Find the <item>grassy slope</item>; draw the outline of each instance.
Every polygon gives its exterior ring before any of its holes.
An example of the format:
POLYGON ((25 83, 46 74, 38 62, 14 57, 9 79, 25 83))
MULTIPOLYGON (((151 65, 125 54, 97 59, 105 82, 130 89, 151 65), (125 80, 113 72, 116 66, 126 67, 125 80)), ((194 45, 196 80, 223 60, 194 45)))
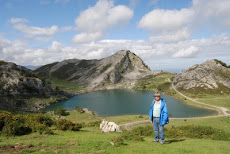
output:
POLYGON ((143 90, 147 90, 158 91, 161 89, 162 89, 166 86, 169 85, 170 81, 174 76, 174 74, 168 73, 162 72, 164 73, 161 73, 155 76, 156 77, 151 76, 147 77, 142 80, 138 81, 138 82, 135 87, 135 89, 143 90))
POLYGON ((201 102, 202 102, 213 105, 219 106, 221 107, 225 107, 229 109, 230 111, 230 98, 229 94, 221 94, 217 95, 211 94, 204 94, 199 96, 195 96, 192 94, 183 92, 184 94, 201 102))
MULTIPOLYGON (((102 133, 98 127, 87 127, 78 132, 65 131, 55 131, 56 135, 39 135, 35 133, 28 135, 21 136, 15 137, 9 137, 6 141, 5 137, 0 136, 0 146, 3 147, 3 145, 16 145, 17 143, 27 145, 33 144, 33 147, 28 149, 22 149, 22 152, 33 152, 38 153, 42 152, 49 153, 54 153, 58 152, 63 153, 68 153, 72 152, 81 153, 154 153, 152 152, 169 153, 227 153, 230 149, 230 145, 229 141, 221 141, 206 139, 194 139, 184 138, 178 139, 168 138, 166 133, 166 145, 161 145, 158 143, 152 143, 153 137, 144 137, 145 141, 141 142, 131 141, 126 140, 125 142, 127 145, 116 147, 112 146, 109 142, 116 136, 121 135, 118 133, 102 133)), ((221 117, 219 118, 200 119, 186 120, 188 121, 180 120, 171 120, 169 124, 165 126, 169 128, 173 126, 179 126, 183 125, 190 124, 205 126, 210 126, 216 128, 218 128, 227 133, 230 133, 230 119, 226 117, 221 117)), ((73 116, 82 116, 81 120, 87 121, 91 121, 94 116, 89 114, 83 113, 75 113, 71 112, 67 118, 74 120, 73 116)), ((120 123, 124 123, 127 122, 127 119, 132 119, 139 120, 136 115, 129 115, 125 116, 116 116, 114 119, 120 123)), ((96 119, 101 119, 101 117, 96 117, 96 119)), ((150 124, 144 124, 147 125, 152 125, 150 124)))
POLYGON ((49 79, 46 79, 53 84, 51 85, 54 85, 65 91, 72 93, 77 92, 81 90, 83 90, 86 88, 82 85, 79 85, 76 83, 64 80, 63 80, 56 78, 53 77, 49 79))

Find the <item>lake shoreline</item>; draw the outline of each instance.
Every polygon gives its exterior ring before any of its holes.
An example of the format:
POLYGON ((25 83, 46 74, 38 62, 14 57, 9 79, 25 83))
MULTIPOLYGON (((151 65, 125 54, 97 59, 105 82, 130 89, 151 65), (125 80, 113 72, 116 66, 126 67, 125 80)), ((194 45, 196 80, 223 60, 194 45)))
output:
MULTIPOLYGON (((92 92, 107 90, 116 90, 114 89, 123 90, 135 90, 144 91, 151 92, 155 93, 155 91, 151 90, 136 89, 132 88, 134 89, 128 88, 112 88, 108 89, 104 88, 97 88, 99 89, 85 90, 81 91, 76 93, 75 94, 73 97, 78 95, 85 94, 92 92)), ((215 108, 208 107, 202 106, 198 104, 194 104, 188 103, 183 100, 179 99, 175 97, 172 96, 174 95, 170 95, 166 93, 161 92, 163 93, 161 94, 164 94, 168 96, 178 100, 187 105, 194 106, 192 107, 204 108, 210 110, 214 110, 218 112, 217 116, 218 115, 221 115, 221 111, 215 108)))
MULTIPOLYGON (((210 108, 202 106, 202 107, 197 105, 193 105, 185 102, 177 98, 172 96, 165 93, 161 93, 165 95, 166 95, 166 96, 176 100, 185 105, 186 105, 190 106, 194 108, 194 107, 198 109, 207 109, 211 111, 215 111, 215 113, 212 113, 204 116, 200 116, 199 117, 216 116, 220 115, 220 114, 219 110, 213 109, 215 108, 210 108)), ((154 91, 150 90, 142 90, 122 88, 115 88, 111 89, 101 89, 87 90, 81 91, 81 92, 77 94, 70 98, 74 98, 73 97, 85 94, 92 92, 104 91, 115 90, 123 90, 132 91, 147 92, 154 93, 154 91)), ((95 111, 91 106, 91 110, 90 108, 86 106, 81 106, 81 105, 78 107, 87 108, 92 111, 94 111, 95 114, 100 117, 104 117, 107 118, 105 117, 115 116, 130 115, 135 115, 138 113, 131 113, 131 114, 129 113, 125 114, 127 113, 122 114, 124 113, 119 114, 119 113, 116 115, 117 114, 112 115, 108 115, 98 114, 97 111, 95 111)), ((194 116, 193 113, 191 116, 187 116, 185 117, 181 116, 181 117, 177 115, 178 116, 173 115, 176 116, 173 118, 188 118, 192 117, 191 118, 197 117, 199 116, 194 116)), ((143 115, 146 113, 141 113, 138 115, 143 115)), ((69 110, 73 110, 71 109, 66 109, 69 110)), ((182 113, 181 113, 182 115, 184 114, 182 113)), ((52 106, 51 109, 52 111, 52 106)), ((72 106, 71 108, 73 108, 72 106)))

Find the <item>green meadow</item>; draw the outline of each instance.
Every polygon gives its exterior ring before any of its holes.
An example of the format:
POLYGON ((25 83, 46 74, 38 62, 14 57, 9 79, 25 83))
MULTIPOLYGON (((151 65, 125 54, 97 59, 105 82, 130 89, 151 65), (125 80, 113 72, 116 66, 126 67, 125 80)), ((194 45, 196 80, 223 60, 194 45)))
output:
MULTIPOLYGON (((19 153, 17 152, 25 153, 104 153, 228 153, 230 149, 230 117, 219 117, 217 118, 189 119, 171 120, 169 124, 165 126, 165 139, 166 141, 164 145, 152 142, 153 138, 152 124, 151 123, 136 125, 132 127, 132 131, 126 131, 122 126, 123 133, 117 133, 113 132, 109 133, 102 133, 99 128, 99 123, 95 126, 86 125, 78 131, 74 131, 66 130, 67 131, 53 129, 54 134, 47 134, 31 133, 26 135, 16 136, 8 136, 0 135, 0 153, 19 153)), ((106 117, 100 117, 86 113, 81 113, 75 110, 69 112, 69 115, 61 117, 79 123, 90 123, 101 120, 106 118, 106 117)), ((127 123, 127 122, 144 120, 148 118, 148 116, 140 117, 140 115, 127 115, 123 116, 107 117, 108 121, 109 120, 113 120, 119 124, 127 123)), ((56 118, 53 114, 45 113, 49 116, 53 116, 56 118)))

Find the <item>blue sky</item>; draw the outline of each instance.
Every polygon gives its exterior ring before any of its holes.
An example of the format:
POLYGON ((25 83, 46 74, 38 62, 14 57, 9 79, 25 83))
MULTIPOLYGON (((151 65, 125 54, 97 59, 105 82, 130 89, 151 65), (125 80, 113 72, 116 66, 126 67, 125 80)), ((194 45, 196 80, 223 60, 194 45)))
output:
POLYGON ((230 60, 230 40, 229 36, 230 22, 230 2, 227 0, 168 0, 6 0, 0 0, 0 55, 2 60, 11 61, 21 65, 42 65, 56 61, 73 58, 83 59, 93 59, 106 57, 122 49, 128 49, 140 56, 150 67, 153 70, 164 70, 169 71, 182 70, 197 63, 201 63, 208 59, 218 58, 229 64, 230 60))

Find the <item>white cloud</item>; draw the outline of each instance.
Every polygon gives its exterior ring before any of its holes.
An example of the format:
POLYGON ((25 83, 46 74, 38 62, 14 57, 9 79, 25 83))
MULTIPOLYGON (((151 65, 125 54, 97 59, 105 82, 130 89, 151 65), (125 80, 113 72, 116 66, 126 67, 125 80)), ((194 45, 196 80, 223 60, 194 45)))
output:
POLYGON ((147 29, 151 31, 173 31, 188 25, 189 21, 191 21, 191 18, 193 18, 193 11, 189 9, 173 10, 154 9, 154 10, 148 13, 142 17, 140 21, 138 26, 141 28, 147 29))
POLYGON ((190 32, 185 28, 178 31, 172 32, 167 32, 161 33, 161 34, 156 36, 152 36, 148 39, 150 39, 150 41, 155 42, 176 42, 188 39, 190 36, 190 32))
POLYGON ((59 26, 55 25, 48 27, 41 27, 31 26, 27 25, 28 20, 23 18, 11 18, 9 21, 12 25, 13 28, 21 32, 25 35, 25 37, 31 38, 35 40, 46 41, 50 40, 55 34, 59 32, 63 32, 68 31, 74 29, 70 26, 62 27, 57 27, 59 26))
POLYGON ((24 18, 11 18, 9 22, 12 24, 23 23, 29 22, 28 21, 28 20, 24 18))
POLYGON ((96 41, 103 38, 104 36, 105 35, 100 32, 96 32, 94 33, 81 33, 77 35, 75 35, 73 39, 74 41, 75 42, 80 43, 84 43, 94 41, 96 41))
MULTIPOLYGON (((21 41, 11 41, 0 37, 0 55, 1 59, 8 61, 12 61, 18 64, 25 65, 31 64, 32 65, 43 65, 49 63, 66 59, 70 59, 74 58, 81 59, 97 59, 106 57, 120 50, 125 49, 129 50, 135 53, 143 59, 153 70, 157 63, 161 63, 161 60, 168 59, 170 60, 167 63, 172 67, 174 66, 178 68, 176 60, 178 58, 191 58, 195 57, 199 59, 210 59, 218 57, 230 57, 230 36, 227 34, 221 34, 223 35, 213 36, 207 39, 198 39, 175 42, 157 42, 153 43, 142 40, 132 41, 134 40, 103 40, 89 43, 85 44, 79 44, 76 46, 66 46, 59 42, 53 41, 49 47, 45 48, 32 48, 27 44, 21 41), (174 60, 176 63, 172 63, 174 60)), ((181 68, 186 66, 180 66, 181 68)))
POLYGON ((180 50, 171 56, 174 58, 190 58, 195 56, 198 51, 198 48, 194 46, 191 46, 191 47, 184 49, 180 49, 180 50))
POLYGON ((193 5, 191 9, 193 9, 196 13, 196 18, 199 23, 199 24, 203 25, 216 29, 225 28, 229 29, 230 23, 230 1, 228 0, 209 0, 208 2, 205 0, 193 0, 193 5))
POLYGON ((105 35, 107 31, 115 27, 119 26, 123 26, 127 24, 132 17, 133 15, 133 11, 127 7, 123 5, 114 6, 113 1, 109 0, 99 0, 94 7, 90 7, 82 12, 80 14, 76 19, 75 21, 77 29, 80 33, 81 34, 77 34, 73 39, 73 42, 77 43, 94 41, 100 39, 105 35))
POLYGON ((207 31, 213 32, 228 31, 230 24, 230 0, 193 0, 192 4, 189 8, 184 8, 177 10, 155 9, 144 15, 138 23, 138 27, 148 30, 153 33, 150 34, 150 40, 156 41, 165 40, 164 42, 170 42, 170 40, 175 41, 179 41, 189 39, 189 34, 194 33, 198 31, 202 31, 204 29, 207 31), (183 30, 186 29, 186 31, 183 30))

